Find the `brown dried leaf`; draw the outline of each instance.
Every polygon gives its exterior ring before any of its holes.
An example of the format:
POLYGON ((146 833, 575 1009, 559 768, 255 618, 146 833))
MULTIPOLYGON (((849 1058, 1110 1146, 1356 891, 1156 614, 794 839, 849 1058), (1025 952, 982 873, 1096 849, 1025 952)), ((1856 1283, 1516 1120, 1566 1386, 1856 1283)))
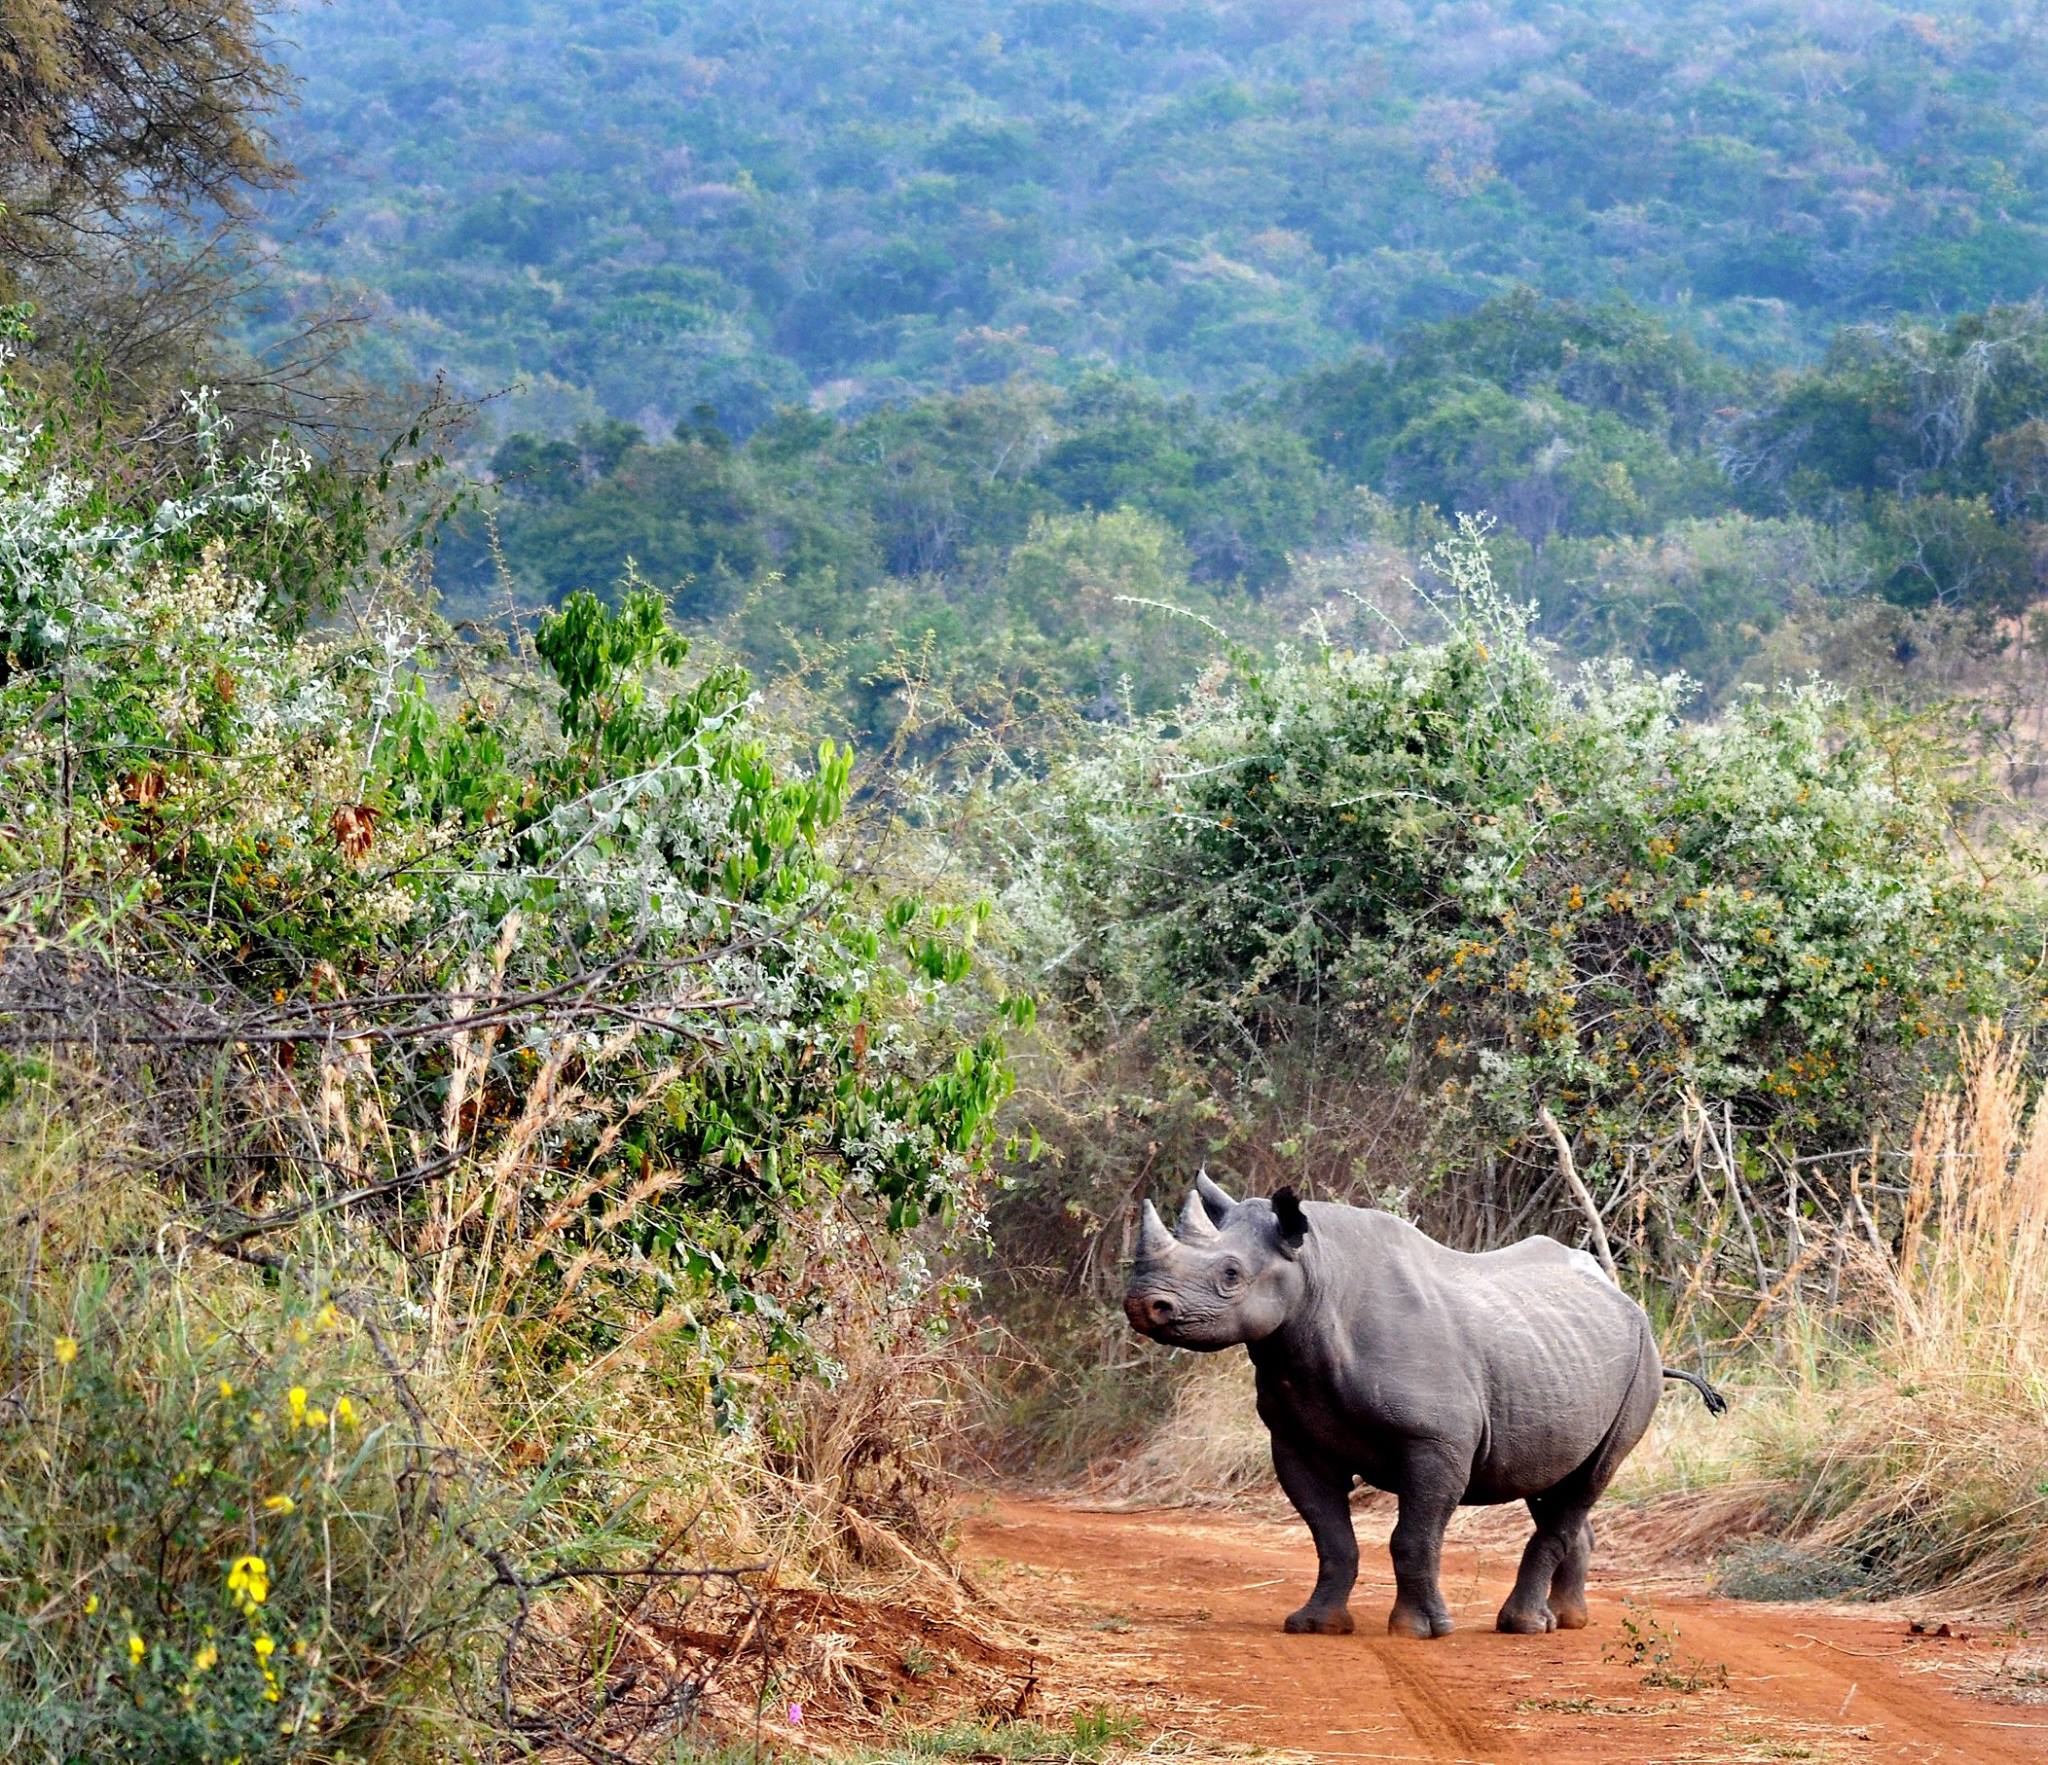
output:
POLYGON ((360 863, 369 853, 373 846, 377 812, 365 804, 352 804, 339 806, 333 813, 330 822, 330 831, 339 850, 351 863, 360 863))

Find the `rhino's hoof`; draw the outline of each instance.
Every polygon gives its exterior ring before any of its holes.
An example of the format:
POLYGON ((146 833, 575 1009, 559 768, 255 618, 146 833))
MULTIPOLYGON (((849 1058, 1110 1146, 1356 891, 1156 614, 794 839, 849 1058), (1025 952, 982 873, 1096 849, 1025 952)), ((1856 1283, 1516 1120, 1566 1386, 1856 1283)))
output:
POLYGON ((1497 1618, 1496 1627, 1498 1631, 1513 1634, 1544 1634, 1559 1628, 1559 1620, 1546 1605, 1532 1609, 1520 1609, 1511 1605, 1503 1607, 1497 1618))
POLYGON ((1293 1634, 1350 1635, 1356 1626, 1347 1608, 1321 1609, 1306 1606, 1288 1615, 1283 1624, 1283 1631, 1293 1634))
POLYGON ((1388 1634, 1424 1640, 1445 1636, 1454 1629, 1454 1623, 1448 1613, 1434 1614, 1414 1608, 1397 1605, 1389 1615, 1387 1626, 1388 1634))

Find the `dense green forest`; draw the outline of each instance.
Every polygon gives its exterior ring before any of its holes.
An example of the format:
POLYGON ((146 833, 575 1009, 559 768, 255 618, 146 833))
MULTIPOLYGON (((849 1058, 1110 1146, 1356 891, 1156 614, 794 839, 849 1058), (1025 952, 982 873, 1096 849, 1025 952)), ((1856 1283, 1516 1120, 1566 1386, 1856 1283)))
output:
MULTIPOLYGON (((1846 329, 1817 366, 1763 378, 1729 366, 1626 306, 1581 309, 1521 292, 1221 412, 1102 375, 1060 390, 1025 382, 944 394, 846 419, 788 410, 736 443, 706 413, 655 440, 619 420, 581 424, 566 437, 514 434, 489 459, 500 494, 490 523, 473 513, 451 527, 439 551, 442 584, 460 600, 489 596, 505 570, 521 598, 544 600, 618 576, 630 560, 694 621, 729 621, 749 658, 772 667, 838 643, 846 679, 871 683, 893 653, 932 644, 955 678, 1003 676, 1101 708, 1128 674, 1142 706, 1171 694, 1192 665, 1191 632, 1162 631, 1157 606, 1175 604, 1250 635, 1283 633, 1321 603, 1382 579, 1469 510, 1494 514, 1496 569, 1543 610, 1545 629, 1579 655, 1624 654, 1720 688, 1788 666, 1787 625, 1808 645, 1873 617, 1899 652, 1915 616, 1992 640, 2039 595, 2048 553, 2048 321, 2037 306, 1997 309, 1950 323, 1846 329)), ((881 713, 870 692, 851 690, 854 720, 871 734, 881 713)), ((1871 674, 1870 655, 1835 670, 1871 674)))
POLYGON ((1893 690, 1902 658, 1978 654, 2042 585, 2048 332, 2034 306, 2048 262, 2047 51, 2032 8, 1409 7, 1039 4, 477 7, 442 4, 308 10, 290 20, 303 92, 286 132, 302 181, 266 208, 279 259, 270 324, 349 284, 377 315, 373 359, 486 400, 469 452, 496 490, 443 533, 437 575, 456 605, 548 604, 636 569, 757 667, 830 675, 842 728, 884 735, 892 685, 912 673, 972 696, 991 682, 1101 715, 1125 689, 1154 706, 1189 677, 1205 642, 1140 607, 1169 602, 1261 643, 1407 574, 1461 512, 1496 517, 1495 567, 1568 651, 1688 670, 1709 692, 1812 667, 1893 690))
POLYGON ((1816 354, 1844 320, 1974 309, 2034 293, 2048 242, 2048 49, 2033 5, 1423 4, 1002 0, 566 4, 566 0, 365 0, 292 18, 303 92, 288 138, 303 181, 278 223, 307 275, 359 279, 393 320, 388 347, 415 368, 448 365, 471 392, 521 385, 511 426, 563 430, 607 414, 662 430, 704 403, 737 434, 806 398, 858 409, 920 392, 1108 366, 1207 395, 1276 381, 1526 284, 1580 302, 1629 297, 1732 358, 1783 362, 1816 354))

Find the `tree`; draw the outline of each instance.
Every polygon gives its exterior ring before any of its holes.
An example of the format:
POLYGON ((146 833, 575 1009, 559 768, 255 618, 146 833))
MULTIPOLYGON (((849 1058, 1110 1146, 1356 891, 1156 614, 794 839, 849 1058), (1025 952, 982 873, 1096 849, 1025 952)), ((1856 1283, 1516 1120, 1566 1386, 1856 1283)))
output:
POLYGON ((263 0, 0 0, 0 274, 9 260, 62 261, 89 251, 138 209, 236 209, 245 190, 275 184, 285 174, 259 124, 281 101, 286 85, 262 26, 263 0))

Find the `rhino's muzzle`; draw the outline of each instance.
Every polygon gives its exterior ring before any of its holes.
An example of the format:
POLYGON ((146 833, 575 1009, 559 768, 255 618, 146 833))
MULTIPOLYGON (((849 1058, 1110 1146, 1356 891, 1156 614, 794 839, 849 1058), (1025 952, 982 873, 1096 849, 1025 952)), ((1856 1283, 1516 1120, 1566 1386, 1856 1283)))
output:
POLYGON ((1124 1309, 1133 1328, 1141 1334, 1152 1335, 1170 1327, 1178 1315, 1178 1309, 1173 1299, 1162 1293, 1148 1294, 1133 1292, 1124 1299, 1124 1309))

